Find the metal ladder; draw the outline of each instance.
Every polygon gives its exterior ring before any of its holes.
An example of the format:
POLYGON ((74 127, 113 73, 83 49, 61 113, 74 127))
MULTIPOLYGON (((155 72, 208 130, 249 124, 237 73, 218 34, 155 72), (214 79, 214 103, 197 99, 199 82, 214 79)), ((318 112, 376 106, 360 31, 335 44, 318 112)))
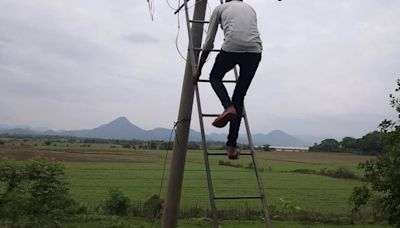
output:
MULTIPOLYGON (((258 199, 261 201, 264 220, 266 228, 272 228, 271 221, 269 215, 266 196, 264 192, 263 183, 257 164, 255 151, 245 107, 243 107, 243 115, 247 135, 250 149, 250 152, 246 153, 239 153, 243 156, 251 156, 252 160, 253 168, 255 172, 258 187, 259 195, 224 196, 216 196, 214 193, 210 167, 209 156, 226 156, 226 153, 212 153, 208 152, 207 144, 205 134, 203 118, 212 117, 218 117, 218 114, 206 114, 202 112, 201 104, 198 85, 194 86, 196 96, 197 106, 201 133, 202 145, 208 188, 213 224, 214 228, 219 228, 217 213, 217 210, 215 201, 217 200, 254 199, 258 199)), ((183 6, 185 9, 185 14, 189 40, 189 55, 192 67, 193 75, 197 68, 197 64, 195 60, 195 51, 199 52, 203 49, 193 47, 193 36, 192 36, 190 23, 210 23, 207 21, 190 20, 189 15, 189 10, 187 4, 189 0, 184 0, 183 5, 176 11, 178 12, 183 6)), ((223 80, 224 83, 236 83, 239 76, 236 65, 234 68, 235 80, 223 80)), ((211 82, 208 80, 200 80, 197 82, 211 82)), ((213 52, 218 52, 221 50, 215 50, 214 48, 213 52)), ((196 0, 196 4, 199 1, 206 1, 204 0, 196 0)), ((222 5, 224 0, 219 0, 222 5)))

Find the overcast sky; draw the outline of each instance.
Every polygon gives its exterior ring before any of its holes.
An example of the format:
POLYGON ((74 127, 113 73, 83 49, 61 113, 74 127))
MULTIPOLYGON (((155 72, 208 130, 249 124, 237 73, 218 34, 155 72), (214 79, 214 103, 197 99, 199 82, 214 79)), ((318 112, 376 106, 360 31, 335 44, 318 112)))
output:
MULTIPOLYGON (((126 116, 131 122, 145 129, 160 127, 170 128, 177 117, 185 61, 179 55, 175 45, 178 28, 178 19, 164 0, 155 0, 154 22, 150 18, 146 0, 0 0, 0 124, 15 125, 26 125, 56 129, 72 129, 93 128, 121 116, 126 116)), ((359 136, 376 129, 381 119, 395 117, 387 95, 394 90, 396 78, 400 78, 400 0, 284 0, 280 2, 272 0, 247 0, 258 12, 258 23, 264 46, 263 59, 245 101, 253 132, 266 133, 277 128, 295 135, 330 136, 359 136)), ((209 86, 202 86, 201 91, 204 111, 212 113, 223 111, 216 96, 209 86)), ((184 18, 182 13, 178 47, 186 57, 187 39, 184 18)), ((203 71, 205 79, 214 61, 213 54, 203 71)), ((212 128, 207 120, 207 132, 223 132, 227 130, 212 128)), ((192 127, 198 129, 197 113, 194 108, 192 127)), ((207 15, 220 1, 210 0, 207 15)), ((173 8, 178 4, 177 0, 169 0, 173 8)), ((216 42, 216 47, 220 46, 222 39, 220 35, 216 42)))

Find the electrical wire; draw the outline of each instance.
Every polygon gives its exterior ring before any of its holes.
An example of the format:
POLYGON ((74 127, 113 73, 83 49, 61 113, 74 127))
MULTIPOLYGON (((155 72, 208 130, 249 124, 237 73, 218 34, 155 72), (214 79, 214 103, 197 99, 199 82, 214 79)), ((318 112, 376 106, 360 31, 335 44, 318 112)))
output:
MULTIPOLYGON (((182 119, 184 120, 180 120, 175 123, 173 128, 171 131, 167 147, 166 154, 164 160, 163 169, 160 182, 160 187, 158 192, 159 204, 161 200, 161 194, 165 177, 166 165, 168 157, 169 150, 172 138, 173 133, 175 130, 178 124, 185 121, 189 121, 191 120, 182 119)), ((184 57, 179 48, 179 42, 180 28, 181 30, 180 23, 180 12, 178 12, 177 15, 177 33, 175 41, 175 44, 177 51, 181 57, 186 63, 187 61, 188 60, 184 57)), ((188 7, 188 9, 189 9, 195 6, 204 0, 200 0, 195 2, 192 6, 188 7)), ((170 3, 169 0, 166 0, 167 4, 171 9, 176 10, 170 3)), ((155 220, 155 219, 157 215, 156 214, 152 220, 151 227, 153 227, 155 220)), ((208 2, 207 1, 207 5, 210 12, 211 12, 211 8, 208 2)), ((180 0, 178 2, 178 9, 180 5, 180 0)), ((149 4, 149 8, 150 6, 150 1, 152 0, 148 0, 149 4)), ((177 142, 179 144, 178 138, 176 136, 177 142)), ((204 30, 205 34, 206 33, 208 31, 204 30)), ((152 18, 153 20, 153 16, 151 13, 152 18)), ((210 60, 208 58, 206 61, 210 60)))
MULTIPOLYGON (((181 30, 180 23, 180 10, 177 14, 177 25, 178 23, 177 29, 177 33, 175 41, 175 46, 178 53, 182 59, 186 62, 188 62, 186 58, 184 56, 179 48, 179 42, 180 28, 181 30)), ((191 8, 203 1, 205 0, 200 0, 195 2, 192 6, 188 7, 189 10, 191 8)), ((211 15, 211 7, 209 3, 207 2, 208 9, 211 15)), ((207 34, 208 30, 208 26, 202 31, 206 34, 207 34)), ((208 62, 210 58, 210 54, 206 60, 206 62, 208 62)), ((180 4, 180 0, 178 2, 178 7, 180 4)))
MULTIPOLYGON (((174 124, 174 126, 170 133, 169 140, 167 145, 166 154, 164 159, 163 170, 161 177, 160 183, 160 187, 158 193, 159 205, 161 202, 161 193, 164 181, 165 175, 166 166, 169 150, 172 138, 172 136, 176 126, 176 124, 174 124)), ((150 219, 152 220, 151 227, 152 228, 154 224, 155 220, 157 216, 158 215, 154 215, 154 218, 150 219)))
MULTIPOLYGON (((165 158, 164 159, 163 170, 160 182, 160 186, 158 194, 159 204, 161 203, 161 194, 165 177, 166 166, 167 162, 168 155, 170 148, 172 140, 172 136, 175 130, 178 125, 179 124, 183 122, 189 121, 191 121, 187 119, 183 119, 174 123, 174 125, 171 131, 167 146, 165 158)), ((153 217, 152 220, 151 227, 153 227, 155 220, 155 219, 157 216, 158 215, 154 215, 154 219, 153 217)), ((175 137, 176 139, 178 138, 176 137, 175 137)))
POLYGON ((170 0, 166 0, 166 2, 170 9, 171 9, 175 11, 179 8, 174 8, 169 1, 170 0))
POLYGON ((147 0, 148 5, 149 9, 150 16, 152 21, 154 21, 154 15, 155 11, 154 0, 147 0))

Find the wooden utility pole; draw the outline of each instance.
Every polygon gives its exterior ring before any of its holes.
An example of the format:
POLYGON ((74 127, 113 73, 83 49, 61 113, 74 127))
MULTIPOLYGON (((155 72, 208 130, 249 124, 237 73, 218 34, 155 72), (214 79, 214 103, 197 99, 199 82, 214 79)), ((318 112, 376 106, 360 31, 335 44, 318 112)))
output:
MULTIPOLYGON (((162 224, 162 228, 175 228, 177 225, 177 220, 179 209, 184 171, 190 127, 194 94, 193 73, 191 57, 188 51, 181 96, 176 133, 172 158, 170 169, 169 180, 165 203, 163 211, 162 224)), ((201 47, 204 23, 192 23, 191 31, 193 38, 193 47, 201 47)), ((194 9, 193 20, 204 21, 207 4, 207 0, 196 0, 194 9)), ((199 52, 195 52, 195 62, 198 63, 199 52)))

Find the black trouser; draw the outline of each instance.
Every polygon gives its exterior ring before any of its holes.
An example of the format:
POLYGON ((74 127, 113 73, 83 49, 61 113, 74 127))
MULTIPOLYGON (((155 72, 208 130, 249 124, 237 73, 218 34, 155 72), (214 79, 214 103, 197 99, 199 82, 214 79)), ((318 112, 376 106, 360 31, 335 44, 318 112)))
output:
POLYGON ((226 145, 236 147, 238 135, 243 111, 243 104, 244 98, 254 76, 261 59, 261 53, 238 53, 221 51, 217 56, 214 65, 210 74, 210 79, 212 87, 216 93, 225 109, 232 105, 235 107, 237 114, 236 118, 230 121, 230 126, 228 138, 226 145), (231 100, 224 85, 223 86, 222 80, 227 72, 234 68, 235 65, 239 65, 240 69, 238 82, 237 83, 231 100))

